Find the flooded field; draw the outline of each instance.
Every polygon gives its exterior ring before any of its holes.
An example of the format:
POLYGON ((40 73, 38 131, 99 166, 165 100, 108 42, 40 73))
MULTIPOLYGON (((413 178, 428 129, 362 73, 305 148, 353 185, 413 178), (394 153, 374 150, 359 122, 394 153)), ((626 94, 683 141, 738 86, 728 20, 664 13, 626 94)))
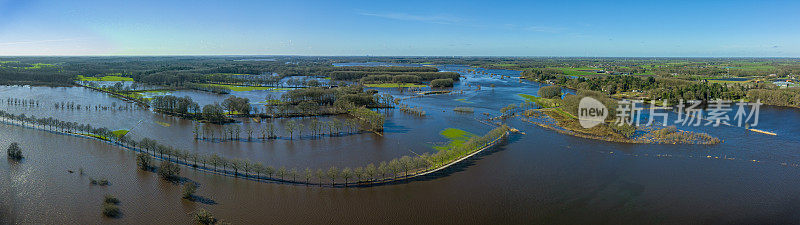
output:
MULTIPOLYGON (((19 141, 26 155, 21 163, 0 159, 0 223, 190 223, 190 213, 198 208, 208 209, 217 217, 236 224, 247 223, 319 224, 342 223, 414 223, 437 224, 581 223, 624 224, 661 223, 674 224, 697 223, 794 223, 800 219, 797 211, 800 207, 800 166, 800 138, 800 110, 763 106, 758 128, 779 134, 774 136, 756 133, 737 127, 679 127, 685 129, 706 132, 725 141, 717 145, 640 145, 611 143, 568 136, 512 118, 503 122, 524 132, 508 138, 503 145, 435 176, 398 184, 357 188, 332 188, 259 182, 204 173, 184 167, 182 176, 201 185, 197 194, 203 201, 190 202, 180 199, 180 186, 160 179, 156 174, 137 170, 134 153, 98 141, 0 124, 0 148, 19 141), (113 194, 121 200, 122 218, 108 219, 100 215, 103 194, 113 194), (110 186, 90 186, 90 178, 108 178, 110 186)), ((465 76, 453 89, 453 94, 409 98, 402 102, 427 112, 423 119, 394 109, 380 109, 387 117, 383 137, 367 132, 332 137, 288 139, 283 127, 288 119, 263 120, 241 119, 241 123, 225 125, 260 131, 268 124, 275 125, 282 138, 263 141, 214 141, 194 140, 192 132, 197 125, 223 130, 222 125, 202 125, 196 122, 158 114, 97 91, 79 87, 58 87, 0 86, 0 99, 17 98, 39 100, 39 106, 25 107, 0 104, 0 110, 37 117, 49 117, 113 129, 127 129, 133 139, 150 138, 172 146, 204 154, 215 153, 225 157, 248 159, 270 165, 303 168, 353 167, 412 154, 437 151, 432 147, 448 142, 439 132, 450 127, 482 135, 493 128, 477 120, 485 113, 497 115, 503 106, 525 102, 518 94, 534 95, 543 84, 517 79, 519 71, 485 70, 503 76, 464 72, 471 67, 448 65, 436 67, 443 71, 456 71, 465 76), (54 104, 69 101, 90 108, 81 110, 57 109, 54 104), (456 113, 454 107, 473 107, 475 113, 456 113)), ((201 105, 224 101, 227 96, 198 91, 181 90, 169 93, 176 96, 190 96, 201 105)), ((269 95, 279 96, 280 92, 262 91, 231 92, 257 103, 269 95)), ((402 99, 416 94, 392 88, 376 89, 402 99)), ((322 116, 322 121, 343 118, 322 116)), ((298 120, 308 124, 310 118, 298 120)))

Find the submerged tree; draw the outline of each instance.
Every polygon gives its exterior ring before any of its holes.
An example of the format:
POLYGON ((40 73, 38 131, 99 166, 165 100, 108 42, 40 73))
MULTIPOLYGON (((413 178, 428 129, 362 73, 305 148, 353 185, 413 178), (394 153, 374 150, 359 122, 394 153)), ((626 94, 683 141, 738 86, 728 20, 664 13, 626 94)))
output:
POLYGON ((289 175, 292 176, 292 180, 295 181, 296 181, 296 177, 298 174, 299 173, 297 169, 296 168, 292 168, 289 172, 289 175))
POLYGON ((114 218, 119 216, 121 212, 117 206, 120 202, 117 198, 112 195, 105 195, 104 198, 103 203, 102 212, 104 216, 114 218))
POLYGON ((158 173, 163 179, 168 180, 176 180, 179 178, 180 174, 180 167, 176 164, 169 161, 162 161, 159 168, 158 173))
POLYGON ((197 185, 193 182, 187 182, 183 185, 182 192, 182 198, 187 199, 191 199, 196 191, 197 187, 197 185))
POLYGON ((153 166, 151 157, 148 154, 144 153, 138 153, 136 157, 136 159, 137 165, 139 169, 147 171, 152 169, 153 166))
POLYGON ((316 173, 315 174, 318 180, 318 184, 321 185, 323 184, 323 179, 325 176, 325 172, 321 169, 317 169, 316 173))
POLYGON ((304 175, 306 182, 307 185, 309 183, 311 178, 313 177, 313 173, 311 169, 310 168, 306 168, 304 171, 304 175))
POLYGON ((224 111, 222 107, 217 103, 213 103, 215 104, 210 104, 203 107, 202 111, 204 116, 206 120, 213 122, 221 122, 224 118, 224 111))
POLYGON ((332 185, 335 184, 335 180, 338 176, 339 174, 339 170, 334 166, 328 169, 326 176, 331 180, 331 183, 332 185))
POLYGON ((341 177, 343 178, 345 182, 345 186, 347 186, 348 179, 352 177, 353 175, 353 174, 352 170, 348 167, 344 169, 343 169, 341 173, 341 177))
POLYGON ((264 173, 268 174, 269 178, 272 179, 272 177, 275 173, 275 169, 273 167, 269 166, 267 166, 264 171, 264 173))
POLYGON ((361 182, 363 178, 364 178, 366 174, 364 168, 362 167, 358 167, 354 169, 353 170, 353 174, 357 180, 356 183, 357 183, 361 182))
POLYGON ((248 98, 241 98, 234 96, 230 96, 230 97, 224 100, 222 104, 223 107, 230 112, 234 112, 242 114, 249 114, 251 110, 251 107, 248 98))
POLYGON ((290 140, 293 139, 293 134, 297 126, 295 121, 294 120, 290 120, 285 124, 285 128, 287 132, 288 132, 290 136, 290 140))
POLYGON ((118 207, 119 206, 117 206, 113 204, 103 204, 102 212, 104 216, 112 218, 118 217, 120 214, 121 213, 118 207))
POLYGON ((288 172, 286 168, 284 167, 280 167, 277 172, 278 176, 283 180, 285 176, 286 176, 288 172))
POLYGON ((18 143, 16 142, 12 142, 7 149, 8 158, 14 160, 18 161, 22 159, 23 157, 21 150, 18 143))
POLYGON ((367 165, 364 172, 365 173, 365 177, 369 179, 367 180, 373 179, 377 173, 377 169, 375 165, 372 163, 371 163, 367 165))
POLYGON ((193 215, 194 219, 196 223, 205 225, 216 224, 218 221, 211 213, 206 210, 201 208, 194 212, 193 215))

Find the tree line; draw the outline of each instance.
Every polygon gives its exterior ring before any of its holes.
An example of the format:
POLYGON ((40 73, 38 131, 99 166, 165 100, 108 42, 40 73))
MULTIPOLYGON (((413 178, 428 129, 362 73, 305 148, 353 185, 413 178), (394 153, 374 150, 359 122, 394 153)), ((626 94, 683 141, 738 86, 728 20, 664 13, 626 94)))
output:
POLYGON ((454 80, 458 80, 460 78, 460 74, 453 72, 379 72, 357 71, 335 71, 330 74, 331 79, 336 80, 352 81, 356 81, 365 77, 372 76, 414 76, 419 77, 413 79, 418 79, 422 82, 426 82, 431 81, 437 79, 442 79, 449 78, 454 80))

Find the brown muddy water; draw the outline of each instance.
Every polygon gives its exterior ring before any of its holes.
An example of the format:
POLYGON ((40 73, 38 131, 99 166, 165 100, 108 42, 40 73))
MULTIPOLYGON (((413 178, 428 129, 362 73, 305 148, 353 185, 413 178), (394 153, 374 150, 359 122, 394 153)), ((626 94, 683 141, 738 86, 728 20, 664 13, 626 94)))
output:
MULTIPOLYGON (((0 159, 0 223, 48 224, 145 223, 187 224, 192 222, 189 213, 199 208, 209 209, 217 218, 237 224, 524 224, 634 224, 651 223, 674 224, 766 223, 789 224, 800 223, 800 168, 794 165, 800 163, 800 111, 768 106, 762 110, 760 129, 775 131, 779 136, 760 135, 737 127, 687 128, 710 133, 725 140, 722 144, 711 146, 685 145, 638 145, 610 143, 567 136, 513 119, 505 121, 527 134, 508 137, 505 144, 442 173, 405 183, 363 188, 328 188, 258 182, 197 172, 189 168, 182 168, 184 178, 199 183, 200 201, 181 200, 180 185, 161 180, 155 173, 136 170, 134 153, 96 141, 7 125, 0 125, 0 148, 4 149, 12 142, 19 142, 26 157, 20 163, 0 159), (122 217, 111 220, 100 215, 103 194, 112 194, 121 200, 122 217), (111 186, 91 186, 88 178, 107 178, 111 186)), ((0 97, 35 98, 44 101, 39 108, 21 108, 0 104, 0 109, 17 114, 48 116, 117 129, 131 129, 134 138, 149 137, 174 146, 203 153, 215 153, 234 158, 245 158, 275 166, 325 168, 332 166, 356 166, 409 154, 408 150, 435 151, 431 146, 447 141, 437 133, 451 126, 481 135, 492 128, 476 121, 483 112, 496 113, 502 106, 523 102, 518 93, 535 94, 539 84, 468 74, 456 89, 467 90, 464 94, 435 96, 413 99, 405 103, 425 109, 429 117, 420 119, 395 110, 387 110, 386 134, 382 137, 367 133, 340 137, 259 142, 206 142, 192 140, 193 122, 163 116, 144 110, 90 112, 55 110, 51 103, 66 100, 90 104, 124 104, 119 100, 83 88, 0 87, 0 97), (475 114, 457 114, 450 110, 457 106, 475 107, 475 114), (479 84, 484 88, 475 91, 469 84, 479 84), (164 127, 155 121, 171 124, 164 127)), ((261 126, 265 124, 248 121, 239 126, 261 126)), ((441 70, 454 70, 466 67, 442 66, 441 70)), ((515 71, 491 70, 513 76, 515 71)), ((398 96, 407 94, 386 90, 398 96)))

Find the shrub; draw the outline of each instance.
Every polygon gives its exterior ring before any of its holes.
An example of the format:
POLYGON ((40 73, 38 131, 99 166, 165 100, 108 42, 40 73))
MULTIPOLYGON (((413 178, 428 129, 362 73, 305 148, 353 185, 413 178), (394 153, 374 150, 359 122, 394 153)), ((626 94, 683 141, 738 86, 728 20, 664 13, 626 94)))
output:
POLYGON ((89 178, 91 186, 92 185, 106 186, 110 184, 110 183, 107 179, 103 178, 102 178, 98 180, 92 179, 94 178, 89 178))
POLYGON ((187 182, 183 185, 182 192, 182 198, 187 199, 191 199, 195 192, 196 192, 197 186, 195 183, 191 182, 187 182))
POLYGON ((117 198, 112 195, 107 194, 107 195, 104 196, 104 203, 109 204, 118 204, 120 202, 117 198))
POLYGON ((11 143, 7 150, 8 158, 14 160, 20 161, 23 157, 21 150, 17 142, 12 142, 14 143, 11 143))
POLYGON ((201 209, 196 210, 193 214, 194 214, 194 219, 196 223, 207 225, 217 223, 217 219, 209 212, 206 210, 201 208, 201 209))
POLYGON ((455 107, 453 110, 457 112, 469 113, 473 113, 474 111, 474 109, 470 107, 455 107))
POLYGON ((513 112, 516 108, 517 110, 517 105, 513 104, 509 104, 508 106, 501 108, 500 112, 503 114, 508 114, 506 113, 513 112))
POLYGON ((671 134, 677 132, 677 128, 674 126, 669 126, 653 131, 652 133, 657 137, 662 138, 666 137, 671 134))
POLYGON ((622 123, 624 124, 618 125, 612 124, 610 127, 616 132, 626 137, 631 138, 634 134, 636 130, 636 127, 628 124, 622 123))
POLYGON ((109 217, 117 217, 120 215, 120 211, 118 207, 114 204, 103 204, 102 212, 104 216, 109 217))
POLYGON ((443 79, 438 79, 432 80, 430 84, 432 86, 430 87, 438 88, 453 87, 454 83, 453 79, 447 78, 443 79))
POLYGON ((540 97, 547 98, 554 98, 558 97, 560 98, 562 90, 561 87, 557 86, 547 86, 539 88, 538 92, 537 92, 540 97))
POLYGON ((180 168, 177 164, 167 161, 162 161, 159 168, 158 173, 163 179, 168 180, 176 180, 179 178, 180 172, 180 168))

